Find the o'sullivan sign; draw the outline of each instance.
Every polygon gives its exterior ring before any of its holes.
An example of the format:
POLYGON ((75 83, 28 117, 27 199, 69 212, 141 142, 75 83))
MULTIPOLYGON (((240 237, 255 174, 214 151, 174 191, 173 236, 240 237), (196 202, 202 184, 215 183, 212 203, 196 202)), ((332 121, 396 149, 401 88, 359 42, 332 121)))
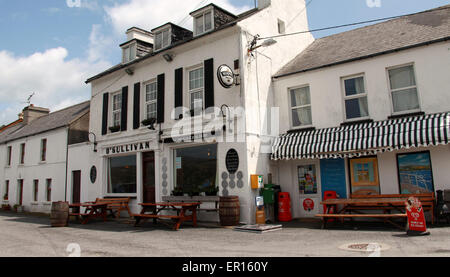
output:
POLYGON ((406 209, 408 220, 408 226, 407 235, 427 235, 431 234, 427 231, 425 218, 421 202, 416 197, 410 197, 406 203, 406 209))
POLYGON ((106 155, 113 154, 117 154, 124 153, 141 151, 150 149, 150 142, 142 142, 140 143, 135 143, 123 145, 116 146, 110 147, 105 148, 106 155))

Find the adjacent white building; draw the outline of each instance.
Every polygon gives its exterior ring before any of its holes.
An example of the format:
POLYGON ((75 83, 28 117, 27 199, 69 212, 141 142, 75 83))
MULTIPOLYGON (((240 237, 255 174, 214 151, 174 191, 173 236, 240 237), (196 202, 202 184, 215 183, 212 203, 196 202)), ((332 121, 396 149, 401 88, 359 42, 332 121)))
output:
POLYGON ((312 217, 322 209, 320 202, 325 191, 337 191, 340 197, 346 198, 355 193, 388 194, 431 192, 450 188, 450 148, 449 144, 450 126, 450 5, 440 8, 318 39, 278 72, 274 77, 275 105, 280 107, 280 130, 282 134, 274 144, 272 157, 273 179, 292 195, 294 217, 312 217))
MULTIPOLYGON (((67 201, 67 174, 68 146, 78 144, 88 140, 89 113, 89 102, 85 102, 59 111, 51 113, 48 109, 36 107, 30 105, 23 110, 22 118, 12 125, 0 132, 0 154, 1 158, 0 175, 2 204, 11 206, 20 205, 28 212, 50 213, 52 201, 67 201)), ((77 156, 77 159, 83 160, 83 156, 77 156)))

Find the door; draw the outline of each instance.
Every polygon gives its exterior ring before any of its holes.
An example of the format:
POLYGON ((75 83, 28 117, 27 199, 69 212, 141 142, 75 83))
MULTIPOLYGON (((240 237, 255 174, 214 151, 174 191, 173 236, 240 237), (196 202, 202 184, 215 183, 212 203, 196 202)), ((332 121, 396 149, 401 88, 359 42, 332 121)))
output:
POLYGON ((23 186, 24 182, 21 178, 19 181, 18 179, 18 200, 17 198, 18 205, 22 206, 23 204, 23 186))
POLYGON ((81 201, 81 171, 73 171, 72 174, 72 202, 73 204, 80 203, 81 201))
POLYGON ((143 202, 146 203, 155 203, 156 201, 155 190, 155 157, 154 152, 145 152, 147 153, 143 153, 143 202))
POLYGON ((299 210, 300 217, 313 217, 320 212, 321 193, 320 188, 319 179, 318 164, 312 163, 313 164, 297 165, 296 170, 297 189, 299 196, 299 207, 296 208, 299 210))

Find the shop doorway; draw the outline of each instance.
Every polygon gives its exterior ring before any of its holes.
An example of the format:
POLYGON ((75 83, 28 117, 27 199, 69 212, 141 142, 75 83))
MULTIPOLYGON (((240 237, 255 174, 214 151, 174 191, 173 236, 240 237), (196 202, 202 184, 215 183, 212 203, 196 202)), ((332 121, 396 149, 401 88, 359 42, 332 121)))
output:
POLYGON ((75 204, 80 203, 81 201, 81 171, 73 171, 72 174, 72 203, 75 204))
POLYGON ((295 167, 296 171, 295 177, 296 179, 296 191, 298 192, 299 204, 297 208, 298 213, 301 218, 311 218, 320 213, 321 191, 321 187, 319 175, 319 167, 318 163, 312 163, 310 164, 300 164, 295 167))
POLYGON ((154 203, 156 202, 155 183, 155 156, 154 152, 145 152, 147 153, 143 153, 143 202, 146 203, 154 203))
POLYGON ((18 182, 18 197, 17 201, 18 205, 22 206, 23 204, 23 187, 24 181, 23 179, 19 179, 18 182))

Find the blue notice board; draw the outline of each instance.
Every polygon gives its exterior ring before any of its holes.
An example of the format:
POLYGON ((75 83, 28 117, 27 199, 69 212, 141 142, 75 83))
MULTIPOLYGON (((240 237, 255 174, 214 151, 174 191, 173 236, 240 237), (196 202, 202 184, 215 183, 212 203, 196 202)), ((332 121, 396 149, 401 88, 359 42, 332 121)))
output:
POLYGON ((345 167, 345 159, 327 159, 320 161, 320 166, 322 190, 322 198, 325 191, 336 191, 340 198, 347 198, 346 180, 345 167))

